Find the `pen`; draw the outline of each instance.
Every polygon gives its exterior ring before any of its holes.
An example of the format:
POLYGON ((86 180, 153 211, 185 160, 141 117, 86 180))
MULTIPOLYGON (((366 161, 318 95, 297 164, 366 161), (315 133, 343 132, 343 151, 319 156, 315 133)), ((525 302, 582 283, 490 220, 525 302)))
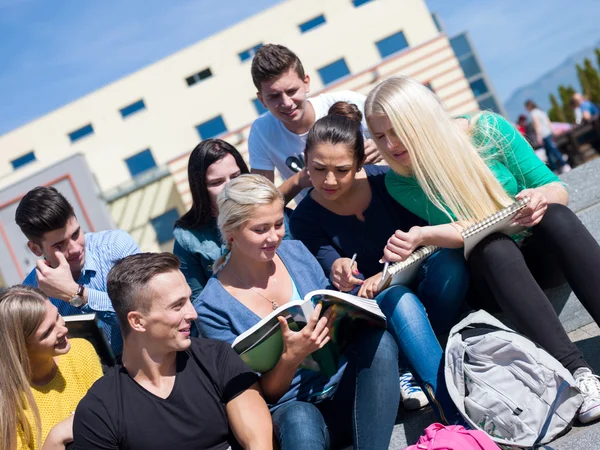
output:
POLYGON ((389 262, 387 261, 385 261, 382 276, 382 280, 385 280, 386 278, 387 273, 389 265, 389 262))
POLYGON ((352 267, 356 261, 357 255, 357 253, 354 253, 351 259, 350 266, 350 270, 352 273, 352 267))

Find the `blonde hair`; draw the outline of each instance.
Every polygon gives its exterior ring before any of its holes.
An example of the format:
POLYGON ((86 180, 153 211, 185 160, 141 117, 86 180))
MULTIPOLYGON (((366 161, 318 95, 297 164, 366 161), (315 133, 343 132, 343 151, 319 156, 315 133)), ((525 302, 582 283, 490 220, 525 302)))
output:
POLYGON ((16 449, 18 425, 22 426, 26 447, 33 446, 33 442, 37 441, 41 445, 41 419, 30 386, 32 373, 26 345, 27 341, 36 331, 45 317, 47 297, 39 290, 28 286, 17 285, 6 290, 0 296, 0 411, 0 448, 12 450, 16 449), (30 425, 25 410, 30 409, 36 423, 30 425))
POLYGON ((394 172, 404 176, 413 175, 431 202, 438 208, 446 213, 451 220, 480 220, 513 202, 486 164, 484 155, 490 146, 475 146, 472 142, 474 124, 482 127, 482 133, 503 147, 502 137, 494 133, 493 116, 489 113, 478 114, 471 119, 469 132, 465 133, 451 117, 434 93, 417 81, 407 76, 396 76, 383 81, 370 92, 365 103, 365 113, 372 136, 369 120, 371 116, 387 116, 396 135, 409 152, 411 163, 410 168, 402 166, 385 152, 380 152, 394 172))
POLYGON ((284 199, 273 183, 263 176, 255 174, 243 174, 228 182, 224 188, 217 196, 217 203, 219 212, 217 222, 221 235, 226 247, 225 254, 216 260, 213 266, 213 272, 216 273, 223 268, 229 258, 231 247, 231 243, 226 237, 227 232, 238 229, 251 219, 257 207, 272 204, 276 201, 281 201, 283 206, 284 199))

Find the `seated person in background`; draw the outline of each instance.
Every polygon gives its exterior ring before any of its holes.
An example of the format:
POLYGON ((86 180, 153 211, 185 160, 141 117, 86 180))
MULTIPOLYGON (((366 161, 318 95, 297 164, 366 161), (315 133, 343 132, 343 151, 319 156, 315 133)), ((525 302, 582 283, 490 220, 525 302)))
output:
POLYGON ((173 253, 179 257, 181 262, 181 271, 184 275, 192 291, 192 299, 196 298, 200 293, 208 280, 212 275, 212 269, 214 262, 222 253, 223 247, 216 221, 217 211, 216 198, 227 182, 249 171, 241 155, 231 144, 219 139, 208 139, 200 143, 191 153, 188 164, 188 177, 192 199, 192 205, 189 211, 177 221, 173 232, 175 239, 173 253))
MULTIPOLYGON (((356 106, 343 102, 332 105, 329 115, 318 120, 308 134, 305 156, 313 188, 295 210, 291 219, 292 231, 316 257, 325 273, 339 290, 370 298, 375 298, 388 319, 388 329, 396 339, 405 360, 429 395, 434 398, 434 406, 442 418, 449 422, 457 412, 443 385, 438 386, 438 369, 443 358, 442 348, 434 335, 447 333, 455 321, 468 289, 468 274, 462 251, 443 249, 434 254, 423 264, 417 277, 410 286, 392 286, 381 292, 378 287, 382 277, 380 259, 389 237, 398 230, 406 231, 425 222, 396 202, 388 193, 384 184, 388 166, 363 165, 364 157, 363 137, 360 128, 362 115, 356 106), (357 254, 357 267, 350 267, 351 256, 357 254)), ((408 369, 401 369, 401 396, 406 409, 417 409, 427 404, 427 399, 408 369)))
MULTIPOLYGON (((398 348, 388 332, 379 328, 365 327, 353 338, 335 375, 327 378, 319 372, 298 368, 304 359, 329 341, 329 314, 319 317, 321 309, 318 305, 308 324, 299 332, 291 331, 284 318, 280 317, 285 350, 275 367, 260 377, 260 387, 271 408, 275 433, 282 449, 313 449, 334 448, 353 439, 354 449, 388 449, 399 401, 398 368, 398 348)), ((218 197, 219 213, 218 222, 228 253, 215 263, 216 276, 212 277, 194 304, 199 314, 197 323, 202 335, 231 343, 242 333, 253 326, 279 306, 293 300, 299 300, 312 290, 326 288, 329 284, 316 260, 300 241, 284 240, 283 197, 271 182, 259 175, 243 175, 228 183, 218 197)))
MULTIPOLYGON (((365 98, 362 94, 349 91, 326 93, 307 99, 310 88, 310 78, 304 71, 303 65, 297 55, 282 45, 268 44, 261 47, 256 53, 252 61, 251 73, 259 101, 270 111, 256 119, 252 125, 248 141, 248 149, 252 173, 262 174, 273 183, 275 167, 286 181, 279 188, 284 195, 286 203, 298 195, 297 200, 301 200, 305 194, 302 190, 310 186, 310 182, 306 169, 296 172, 291 166, 290 161, 294 159, 302 164, 301 160, 308 131, 318 119, 326 115, 330 106, 337 101, 347 101, 356 104, 362 110, 365 98)), ((367 163, 372 164, 382 160, 372 140, 367 139, 366 144, 367 163)), ((363 130, 367 130, 365 122, 363 130)))
POLYGON ((535 155, 530 146, 514 127, 501 116, 489 112, 453 119, 435 95, 415 80, 405 76, 396 76, 381 83, 368 95, 365 111, 373 135, 390 167, 385 184, 393 198, 432 225, 427 227, 411 229, 409 233, 395 234, 389 240, 383 255, 390 261, 402 260, 420 245, 436 245, 446 248, 461 248, 464 244, 461 231, 468 222, 481 220, 527 195, 531 202, 515 217, 515 222, 528 228, 527 235, 508 236, 502 233, 491 233, 475 246, 468 260, 476 307, 497 305, 482 305, 482 300, 493 299, 519 331, 545 349, 572 373, 585 399, 577 418, 585 423, 600 419, 600 380, 592 371, 579 349, 571 342, 543 288, 555 286, 567 280, 581 302, 596 322, 600 325, 600 278, 597 272, 600 265, 600 246, 574 213, 567 207, 568 195, 564 185, 535 155))
POLYGON ((580 93, 577 92, 573 94, 571 103, 575 113, 575 123, 580 124, 584 122, 588 122, 597 117, 600 113, 596 105, 587 99, 580 93))
POLYGON ((179 269, 179 259, 170 253, 143 253, 124 258, 115 265, 108 276, 108 289, 123 331, 124 345, 122 360, 93 386, 77 408, 74 425, 75 449, 216 449, 227 449, 235 439, 245 448, 272 449, 272 425, 267 407, 258 390, 257 377, 227 344, 207 339, 190 338, 190 325, 198 317, 190 301, 191 291, 179 269))
POLYGON ((73 413, 81 399, 96 380, 102 376, 100 361, 92 345, 84 339, 68 339, 65 324, 57 309, 40 290, 27 286, 18 285, 7 289, 0 296, 0 404, 2 408, 0 415, 0 448, 5 450, 40 449, 45 450, 62 449, 73 440, 73 413))
POLYGON ((116 355, 122 352, 122 338, 110 299, 106 291, 106 277, 115 262, 126 256, 140 251, 136 243, 129 234, 121 230, 110 230, 84 234, 71 204, 54 187, 36 187, 25 195, 18 205, 15 216, 16 223, 28 240, 28 248, 39 258, 35 267, 25 279, 22 284, 37 287, 45 293, 63 316, 91 313, 96 313, 116 355))

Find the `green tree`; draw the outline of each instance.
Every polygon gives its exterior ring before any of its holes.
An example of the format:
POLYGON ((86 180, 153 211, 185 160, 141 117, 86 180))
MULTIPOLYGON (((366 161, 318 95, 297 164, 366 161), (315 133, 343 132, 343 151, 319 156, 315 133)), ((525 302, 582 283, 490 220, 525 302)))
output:
POLYGON ((558 86, 559 95, 562 104, 561 108, 563 112, 566 122, 575 123, 575 119, 574 112, 571 106, 571 100, 574 93, 576 92, 574 88, 570 85, 566 87, 562 85, 558 86))
POLYGON ((588 81, 589 85, 589 90, 588 97, 592 102, 596 103, 600 103, 600 76, 588 58, 584 59, 584 69, 585 77, 588 81))
POLYGON ((591 88, 589 80, 586 73, 584 69, 581 65, 577 64, 576 65, 576 69, 582 92, 585 96, 589 96, 591 88))
POLYGON ((550 101, 552 106, 548 113, 549 117, 552 122, 567 122, 563 109, 559 104, 554 94, 549 94, 550 101))
POLYGON ((595 51, 597 62, 597 63, 600 68, 600 48, 596 48, 595 51))

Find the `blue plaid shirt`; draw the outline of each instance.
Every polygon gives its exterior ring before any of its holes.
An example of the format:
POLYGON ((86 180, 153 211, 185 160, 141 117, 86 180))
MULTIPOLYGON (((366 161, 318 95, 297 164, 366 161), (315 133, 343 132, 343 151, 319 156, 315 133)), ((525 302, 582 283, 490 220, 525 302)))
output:
MULTIPOLYGON (((85 262, 81 273, 76 282, 86 287, 88 299, 86 305, 80 308, 73 307, 69 303, 59 299, 50 298, 51 302, 56 306, 60 314, 64 316, 91 313, 96 313, 107 336, 115 355, 121 354, 123 343, 118 321, 107 292, 107 276, 110 270, 117 261, 128 255, 139 253, 140 249, 134 239, 126 232, 122 230, 107 230, 93 233, 85 233, 85 262)), ((24 285, 38 287, 35 267, 23 281, 24 285)))

